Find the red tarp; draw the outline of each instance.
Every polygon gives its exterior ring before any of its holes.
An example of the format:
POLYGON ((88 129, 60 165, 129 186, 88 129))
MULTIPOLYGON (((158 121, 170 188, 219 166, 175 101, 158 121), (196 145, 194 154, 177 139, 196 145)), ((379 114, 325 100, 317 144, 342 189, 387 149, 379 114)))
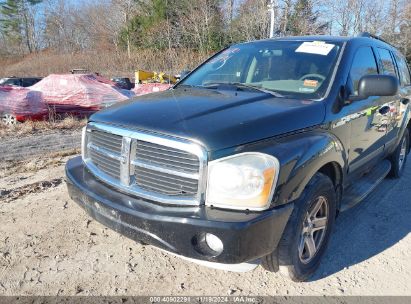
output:
POLYGON ((18 87, 4 86, 0 88, 0 113, 5 114, 12 114, 17 117, 18 120, 23 121, 29 119, 37 119, 46 118, 48 111, 47 106, 44 102, 41 92, 33 91, 23 87, 18 87))
POLYGON ((43 95, 44 101, 49 107, 54 108, 57 113, 77 113, 81 114, 92 113, 112 104, 128 99, 131 96, 126 92, 114 86, 111 81, 105 79, 100 76, 81 74, 72 74, 62 75, 52 74, 30 87, 31 90, 40 91, 43 95))
POLYGON ((147 94, 166 90, 173 86, 172 84, 166 84, 168 83, 163 84, 159 83, 149 83, 145 84, 139 84, 133 89, 137 97, 138 96, 139 96, 147 94))

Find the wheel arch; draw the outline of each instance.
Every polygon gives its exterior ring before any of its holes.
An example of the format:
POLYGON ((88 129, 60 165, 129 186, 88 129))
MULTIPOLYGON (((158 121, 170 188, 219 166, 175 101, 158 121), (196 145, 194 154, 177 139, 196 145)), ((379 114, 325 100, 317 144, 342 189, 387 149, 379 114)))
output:
POLYGON ((308 184, 315 174, 319 172, 329 177, 333 183, 337 196, 337 210, 341 201, 345 176, 345 172, 347 159, 347 154, 343 146, 337 137, 330 133, 326 132, 313 134, 310 140, 308 137, 300 140, 307 140, 306 149, 300 150, 298 154, 294 154, 294 163, 282 167, 286 172, 280 172, 279 191, 275 205, 281 205, 293 201, 299 198, 308 184))
POLYGON ((322 166, 318 171, 319 172, 329 177, 333 183, 337 198, 337 210, 339 210, 343 192, 343 170, 339 163, 335 161, 332 161, 322 166))

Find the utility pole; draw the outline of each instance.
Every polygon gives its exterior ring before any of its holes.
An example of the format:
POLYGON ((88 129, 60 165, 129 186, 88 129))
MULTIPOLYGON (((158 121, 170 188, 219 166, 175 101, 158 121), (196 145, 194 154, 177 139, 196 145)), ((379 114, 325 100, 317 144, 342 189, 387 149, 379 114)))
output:
POLYGON ((270 25, 270 31, 269 38, 273 38, 274 36, 274 28, 275 10, 275 0, 270 0, 270 4, 268 6, 268 10, 270 13, 271 18, 270 25))

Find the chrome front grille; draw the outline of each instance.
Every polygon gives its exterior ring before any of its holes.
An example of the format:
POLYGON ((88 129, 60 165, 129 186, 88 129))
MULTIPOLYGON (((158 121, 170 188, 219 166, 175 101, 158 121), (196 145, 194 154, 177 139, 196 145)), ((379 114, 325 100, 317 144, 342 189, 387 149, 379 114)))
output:
POLYGON ((155 135, 94 123, 89 123, 83 139, 83 158, 90 171, 101 180, 122 190, 140 197, 164 203, 174 204, 197 205, 204 201, 205 183, 205 176, 207 160, 205 149, 196 143, 176 138, 155 135))

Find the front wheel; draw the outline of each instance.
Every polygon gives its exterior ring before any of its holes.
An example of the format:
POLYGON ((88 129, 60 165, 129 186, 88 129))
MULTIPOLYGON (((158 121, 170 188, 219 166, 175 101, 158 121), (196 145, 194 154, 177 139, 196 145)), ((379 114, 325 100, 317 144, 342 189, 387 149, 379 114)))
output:
MULTIPOLYGON (((320 260, 327 246, 335 220, 336 212, 336 195, 333 184, 329 177, 321 173, 317 173, 308 184, 300 198, 295 204, 295 208, 286 227, 278 247, 278 256, 280 268, 280 272, 287 274, 294 281, 305 281, 313 274, 320 264, 320 260)), ((269 263, 272 259, 270 255, 263 259, 263 266, 270 271, 269 263)))

